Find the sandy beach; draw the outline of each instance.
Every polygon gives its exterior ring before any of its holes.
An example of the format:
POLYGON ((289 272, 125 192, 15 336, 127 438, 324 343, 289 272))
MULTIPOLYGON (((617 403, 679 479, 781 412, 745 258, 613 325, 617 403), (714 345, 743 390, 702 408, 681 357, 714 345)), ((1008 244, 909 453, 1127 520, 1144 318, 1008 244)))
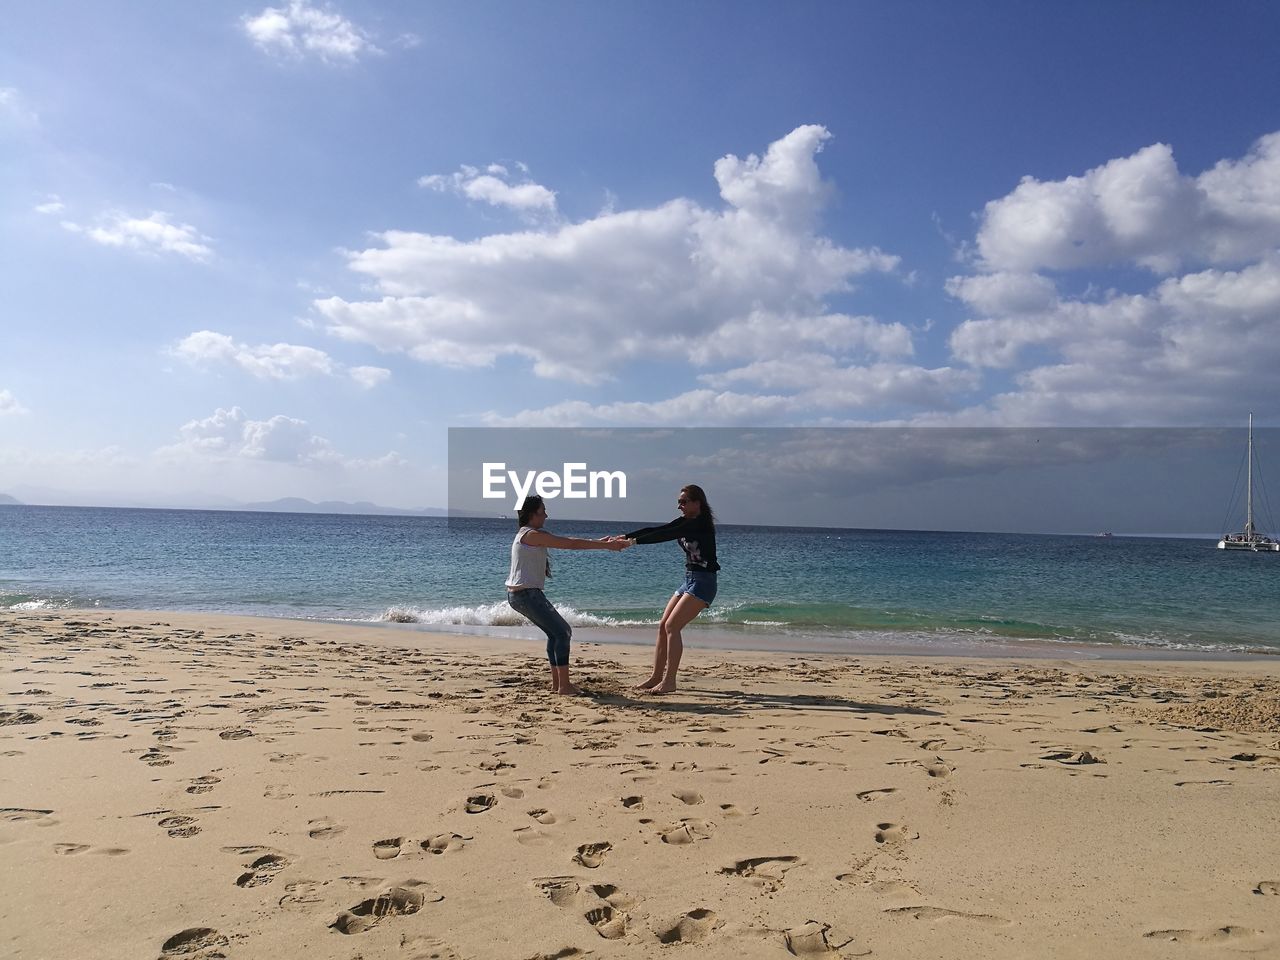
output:
POLYGON ((1280 660, 1209 663, 812 656, 698 650, 693 636, 679 693, 666 698, 632 695, 626 687, 647 674, 647 649, 576 644, 576 678, 592 697, 549 698, 539 644, 291 621, 164 613, 6 613, 0 620, 5 669, 0 714, 0 956, 25 958, 379 958, 762 957, 1155 957, 1280 956, 1280 660))

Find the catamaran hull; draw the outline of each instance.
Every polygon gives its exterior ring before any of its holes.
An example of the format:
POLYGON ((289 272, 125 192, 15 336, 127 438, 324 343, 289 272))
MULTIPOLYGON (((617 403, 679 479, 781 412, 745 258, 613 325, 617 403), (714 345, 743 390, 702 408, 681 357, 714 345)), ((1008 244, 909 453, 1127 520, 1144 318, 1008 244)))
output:
POLYGON ((1251 543, 1247 542, 1220 540, 1217 545, 1217 549, 1257 552, 1280 552, 1280 542, 1251 543))

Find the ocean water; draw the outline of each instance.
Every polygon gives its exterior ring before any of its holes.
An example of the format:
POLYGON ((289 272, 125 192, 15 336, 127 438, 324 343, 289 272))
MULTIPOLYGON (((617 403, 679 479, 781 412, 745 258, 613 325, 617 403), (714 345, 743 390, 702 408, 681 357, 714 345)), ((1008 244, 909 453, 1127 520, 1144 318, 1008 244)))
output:
MULTIPOLYGON (((939 650, 1025 643, 1216 653, 1280 653, 1280 555, 1218 552, 1212 540, 796 528, 720 525, 717 540, 723 568, 717 602, 691 629, 741 635, 746 645, 793 649, 850 649, 905 642, 939 650)), ((506 606, 503 586, 515 524, 504 520, 55 507, 0 506, 0 609, 127 608, 218 612, 331 620, 416 623, 427 629, 455 626, 528 636, 527 624, 506 606)), ((670 542, 616 553, 556 551, 548 594, 574 624, 605 638, 651 628, 684 572, 679 546, 670 542)), ((616 524, 553 521, 552 532, 589 538, 623 531, 616 524)), ((670 518, 638 518, 636 526, 670 518)))

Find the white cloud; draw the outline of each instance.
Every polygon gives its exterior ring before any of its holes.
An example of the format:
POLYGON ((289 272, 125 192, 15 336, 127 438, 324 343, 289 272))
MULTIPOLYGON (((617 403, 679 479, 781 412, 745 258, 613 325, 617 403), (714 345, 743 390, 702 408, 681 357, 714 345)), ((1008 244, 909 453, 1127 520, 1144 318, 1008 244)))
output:
POLYGON ((1064 270, 1133 262, 1161 274, 1174 272, 1182 265, 1231 265, 1253 261, 1261 251, 1280 245, 1280 131, 1260 138, 1244 159, 1222 161, 1196 178, 1180 174, 1169 146, 1155 143, 1130 156, 1112 160, 1081 175, 1047 183, 1027 176, 1011 194, 987 204, 976 242, 983 263, 988 269, 1021 272, 1043 269, 1064 270))
POLYGON ((49 215, 59 213, 65 210, 65 205, 57 194, 49 194, 45 202, 34 207, 35 212, 42 214, 49 215))
POLYGON ((814 354, 783 359, 761 360, 740 368, 701 377, 710 385, 719 389, 747 383, 770 391, 796 391, 789 396, 798 410, 813 411, 901 406, 929 409, 954 407, 957 398, 977 388, 981 379, 972 371, 946 367, 931 369, 899 363, 876 363, 868 365, 842 365, 829 355, 814 354))
MULTIPOLYGON (((542 185, 529 180, 511 184, 509 170, 501 164, 490 164, 483 173, 477 168, 464 165, 455 173, 448 175, 435 174, 419 178, 418 185, 440 192, 450 192, 495 206, 505 207, 525 215, 554 215, 556 208, 556 193, 542 185)), ((520 164, 521 169, 527 171, 524 165, 520 164)))
POLYGON ((236 342, 228 335, 204 330, 192 333, 179 342, 173 351, 175 355, 191 363, 212 362, 232 363, 256 377, 264 379, 293 380, 310 375, 333 375, 337 365, 325 352, 314 348, 284 343, 253 346, 236 342))
POLYGON ((357 384, 366 389, 371 389, 389 379, 391 375, 391 371, 385 368, 370 366, 357 366, 349 369, 348 374, 357 384))
POLYGON ((1016 388, 961 416, 961 422, 1069 424, 1124 423, 1235 423, 1246 409, 1275 411, 1274 371, 1280 366, 1280 255, 1275 255, 1237 271, 1210 269, 1165 280, 1145 294, 1112 294, 1097 302, 1058 298, 1041 312, 965 321, 952 333, 951 348, 958 359, 977 365, 1015 368, 1028 347, 1041 351, 1037 364, 1015 374, 1016 388))
POLYGON ((741 393, 694 390, 669 399, 653 402, 623 402, 595 405, 581 401, 568 401, 540 409, 525 410, 510 416, 488 413, 482 418, 487 426, 558 427, 605 424, 616 426, 691 425, 723 425, 750 424, 777 419, 790 413, 797 407, 793 398, 782 396, 755 396, 741 393))
POLYGON ((367 33, 351 21, 328 7, 319 8, 304 0, 291 0, 285 7, 267 7, 256 15, 244 15, 241 22, 246 33, 258 47, 268 53, 297 57, 312 55, 326 61, 354 61, 364 54, 375 54, 381 52, 367 33))
POLYGON ((24 414, 28 412, 18 401, 16 397, 7 389, 0 389, 0 416, 24 414))
POLYGON ((997 272, 983 275, 950 278, 946 283, 946 291, 983 314, 996 316, 1033 314, 1051 309, 1057 305, 1057 293, 1054 283, 1046 277, 1037 274, 997 272))
POLYGON ((39 115, 27 105, 25 98, 17 88, 9 87, 0 87, 0 120, 6 119, 22 127, 34 127, 39 125, 39 115))
POLYGON ((885 323, 866 316, 827 314, 812 316, 776 315, 754 310, 747 316, 731 320, 720 326, 715 335, 690 345, 689 356, 697 364, 704 365, 718 361, 786 355, 804 349, 821 349, 842 354, 857 354, 881 357, 910 357, 914 351, 910 331, 900 323, 885 323))
POLYGON ((931 409, 956 409, 959 398, 976 388, 980 379, 974 372, 946 367, 931 370, 906 364, 882 363, 865 366, 842 366, 826 354, 810 354, 785 359, 763 360, 720 374, 703 375, 701 379, 716 389, 696 389, 660 401, 595 404, 573 400, 538 409, 528 409, 509 416, 491 412, 481 418, 489 426, 730 426, 788 422, 797 417, 810 418, 831 410, 889 406, 931 409), (734 391, 743 384, 770 392, 762 394, 734 391))
POLYGON ((213 257, 213 250, 208 244, 212 239, 202 235, 192 225, 170 223, 170 214, 155 211, 145 218, 132 217, 120 212, 111 212, 100 218, 98 225, 88 226, 68 221, 62 222, 65 229, 85 235, 99 244, 151 253, 174 254, 196 262, 206 262, 213 257))
POLYGON ((1044 183, 1028 178, 1011 194, 988 204, 978 233, 979 275, 950 278, 945 289, 976 313, 953 329, 949 342, 953 357, 973 367, 1007 369, 1012 387, 984 403, 953 414, 937 413, 926 420, 965 424, 1117 424, 1236 423, 1247 409, 1280 414, 1272 381, 1280 358, 1280 131, 1260 138, 1243 160, 1224 160, 1194 179, 1178 173, 1171 149, 1161 143, 1062 181, 1044 183), (1097 290, 1087 269, 1137 265, 1168 276, 1139 292, 1097 290), (1084 294, 1064 296, 1057 283, 1036 270, 1064 271, 1063 288, 1086 286, 1084 294))
POLYGON ((207 330, 190 333, 172 348, 171 354, 193 364, 230 364, 260 379, 291 381, 310 376, 340 376, 345 373, 366 390, 390 378, 390 371, 379 367, 362 366, 349 369, 322 350, 307 346, 285 343, 252 345, 237 342, 229 335, 207 330))
POLYGON ((427 362, 460 367, 488 366, 504 354, 527 357, 537 375, 585 383, 604 382, 618 366, 638 358, 664 358, 707 364, 724 359, 754 359, 753 350, 808 352, 825 331, 836 338, 835 350, 899 356, 910 354, 910 333, 899 325, 831 313, 826 298, 851 291, 855 278, 870 272, 894 271, 899 260, 876 249, 844 248, 817 232, 818 216, 829 193, 813 158, 829 135, 823 127, 805 126, 772 144, 763 158, 725 157, 714 165, 725 207, 712 211, 684 198, 654 208, 608 213, 551 230, 491 235, 473 241, 402 231, 380 233, 380 246, 348 254, 351 268, 372 278, 382 298, 357 302, 334 297, 314 301, 331 334, 427 362))
POLYGON ((394 451, 373 460, 363 460, 345 457, 326 439, 315 434, 306 421, 278 414, 265 420, 251 420, 237 405, 229 409, 219 408, 210 417, 189 421, 180 428, 180 442, 157 451, 157 457, 166 462, 194 459, 216 461, 249 461, 282 464, 311 468, 332 468, 373 469, 404 466, 406 462, 394 451))
POLYGON ((277 414, 266 421, 247 421, 243 422, 242 445, 239 450, 239 455, 255 459, 263 459, 278 462, 332 462, 339 458, 328 441, 313 434, 306 421, 277 414))

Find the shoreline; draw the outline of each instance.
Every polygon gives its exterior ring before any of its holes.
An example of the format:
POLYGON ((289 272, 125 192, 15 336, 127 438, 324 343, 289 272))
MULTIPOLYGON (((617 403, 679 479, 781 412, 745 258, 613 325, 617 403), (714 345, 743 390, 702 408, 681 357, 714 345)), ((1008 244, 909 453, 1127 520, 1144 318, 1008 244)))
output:
MULTIPOLYGON (((695 621, 686 631, 686 646, 729 652, 770 652, 781 655, 793 654, 850 656, 1037 660, 1236 662, 1280 657, 1280 651, 1267 648, 1232 649, 1207 649, 1202 646, 1186 647, 1005 637, 977 634, 936 636, 919 631, 860 630, 865 636, 782 629, 777 625, 727 624, 695 621), (785 635, 785 643, 770 639, 785 635)), ((71 606, 0 611, 1 615, 153 615, 281 621, 303 624, 327 624, 355 629, 370 629, 419 635, 470 636, 542 643, 543 635, 532 625, 519 626, 409 622, 194 610, 71 606)), ((653 646, 655 626, 574 626, 574 643, 595 643, 611 646, 653 646)))

